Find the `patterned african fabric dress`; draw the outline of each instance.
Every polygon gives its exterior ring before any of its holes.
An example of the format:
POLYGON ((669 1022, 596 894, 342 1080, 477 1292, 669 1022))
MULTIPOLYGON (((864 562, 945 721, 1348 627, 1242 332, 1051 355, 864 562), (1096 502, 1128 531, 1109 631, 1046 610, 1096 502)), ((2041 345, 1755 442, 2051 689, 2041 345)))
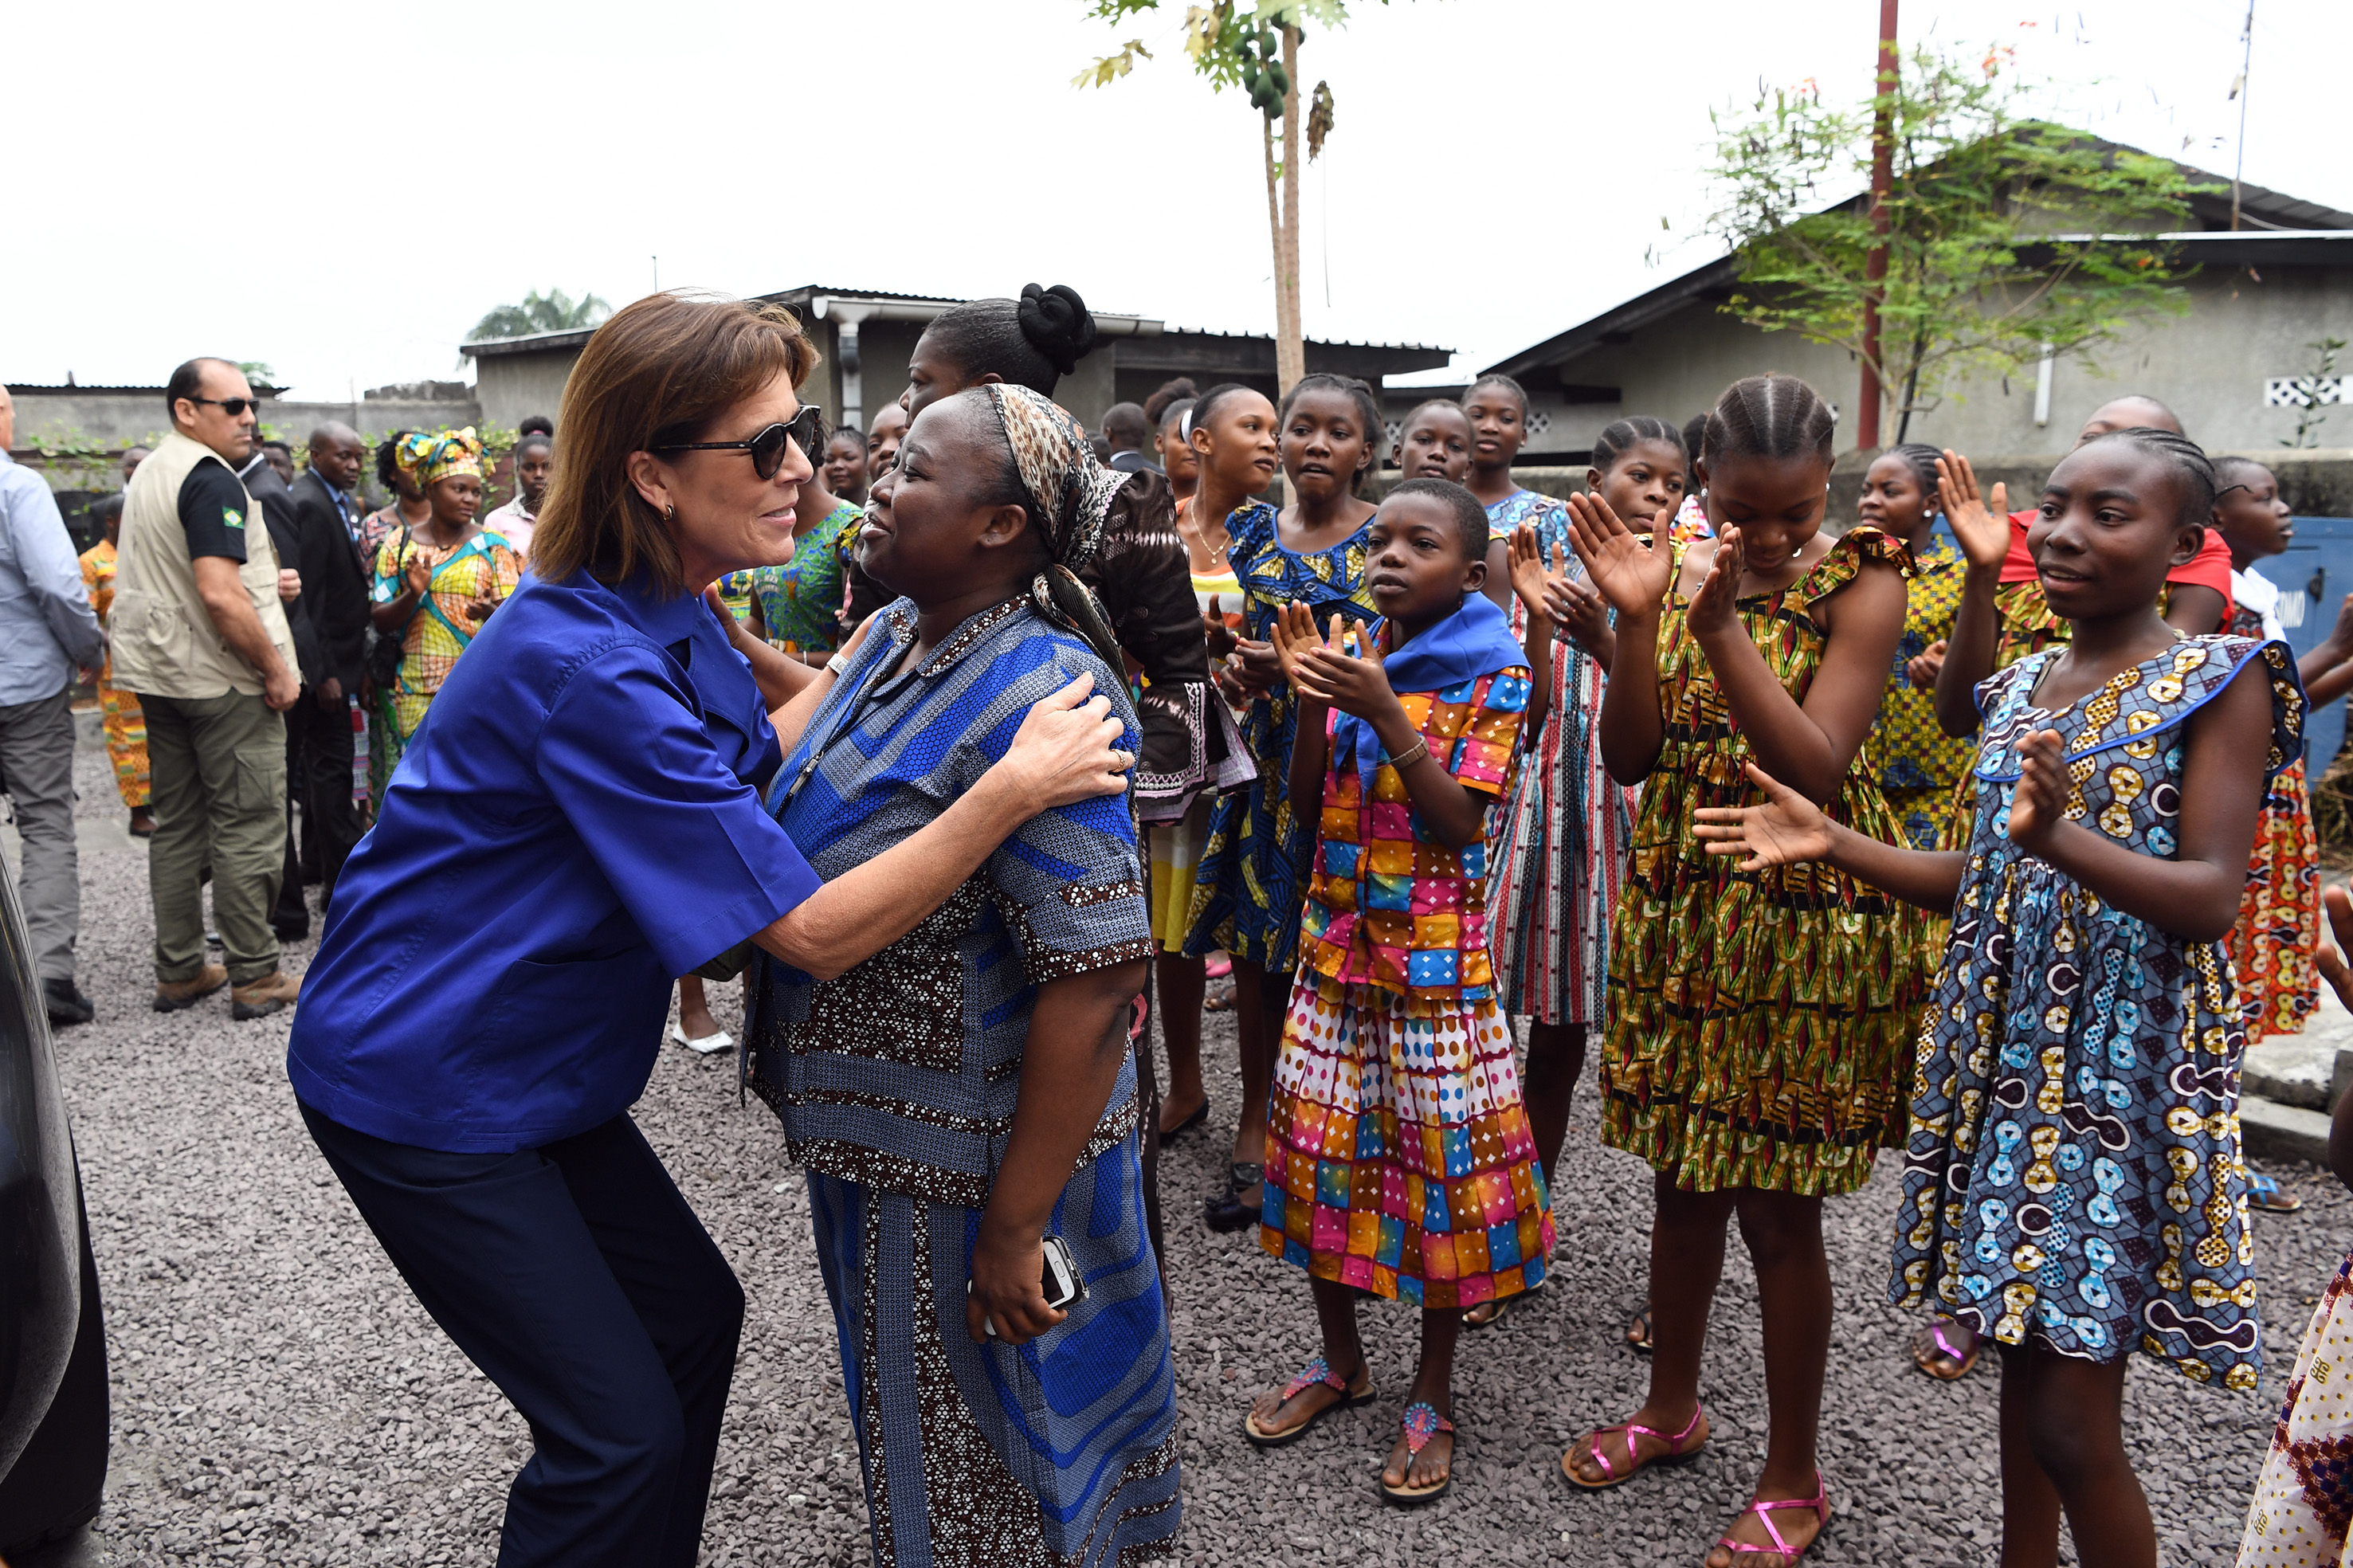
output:
MULTIPOLYGON (((1184 952, 1200 955, 1220 949, 1271 973, 1288 976, 1295 964, 1305 868, 1314 846, 1314 826, 1298 819, 1283 797, 1298 707, 1286 683, 1278 679, 1267 693, 1250 700, 1240 729, 1258 773, 1247 791, 1222 795, 1211 806, 1208 833, 1197 868, 1184 952)), ((1308 604, 1324 628, 1335 612, 1353 626, 1378 618, 1364 583, 1368 523, 1344 541, 1311 553, 1293 552, 1281 542, 1274 506, 1255 501, 1237 510, 1227 520, 1229 561, 1241 584, 1244 630, 1252 640, 1268 641, 1275 615, 1293 601, 1308 604)))
POLYGON ((786 653, 825 653, 838 647, 847 637, 839 617, 846 596, 847 550, 862 524, 863 508, 843 500, 814 528, 797 537, 792 560, 779 565, 756 568, 751 573, 752 596, 759 606, 765 635, 771 645, 786 653))
MULTIPOLYGON (((1208 837, 1214 796, 1206 793, 1194 797, 1180 820, 1145 825, 1150 868, 1151 922, 1155 947, 1170 953, 1183 953, 1198 859, 1208 837)), ((1190 580, 1198 609, 1207 616, 1213 597, 1229 629, 1240 631, 1241 586, 1229 567, 1214 573, 1191 572, 1190 580)), ((1212 687, 1207 700, 1222 706, 1222 699, 1212 687)))
POLYGON ((1685 496, 1679 505, 1669 530, 1670 542, 1679 545, 1686 545, 1696 540, 1715 537, 1714 531, 1708 521, 1703 499, 1696 494, 1685 496))
MULTIPOLYGON (((1913 687, 1905 667, 1935 643, 1951 637, 1968 565, 1947 532, 1938 531, 1926 551, 1914 555, 1915 574, 1908 580, 1906 617, 1870 743, 1879 764, 1879 782, 1904 837, 1899 841, 1919 850, 1958 849, 1967 839, 1967 816, 1956 807, 1956 789, 1968 775, 1976 755, 1975 738, 1947 736, 1936 720, 1933 692, 1913 687)), ((1931 935, 1933 956, 1941 956, 1943 921, 1936 921, 1931 935)))
POLYGON ((2353 1525, 2353 1381, 2344 1374, 2353 1363, 2353 1257, 2349 1257, 2327 1287, 2300 1347, 2269 1450, 2255 1486, 2236 1561, 2237 1568, 2342 1568, 2348 1561, 2348 1525, 2353 1525))
POLYGON ((2137 1347, 2199 1380, 2252 1391, 2260 1367, 2258 1310, 2237 1105, 2244 1021, 2224 944, 2188 942, 2113 907, 2012 843, 2006 833, 2021 740, 2037 730, 2058 731, 2074 784, 2065 815, 2136 853, 2174 858, 2189 717, 2243 671, 2268 685, 2274 724, 2266 773, 2277 772, 2303 743, 2304 699, 2286 645, 2219 634, 2191 638, 2110 679, 2097 692, 2057 713, 2031 706, 2033 689, 2058 653, 2046 649, 1981 682, 1980 794, 1945 964, 1922 1026, 1889 1299, 1907 1307, 1936 1299, 1965 1327, 2011 1346, 2034 1334, 2062 1354, 2110 1363, 2137 1347))
MULTIPOLYGON (((1181 1508, 1173 1372, 1156 1258, 1146 1230, 1139 1151, 1136 1061, 1131 1052, 1056 1206, 1050 1229, 1068 1244, 1088 1290, 1061 1323, 1021 1348, 971 1341, 965 1316, 974 1239, 1009 1140, 1039 987, 1146 957, 1150 945, 1131 811, 1116 795, 1051 809, 1029 819, 944 904, 899 941, 826 983, 757 954, 747 980, 746 1081, 780 1116, 793 1159, 807 1167, 819 1267, 833 1310, 878 1565, 1123 1564, 1172 1552, 1181 1508)), ((766 802, 824 879, 840 877, 935 819, 1005 752, 1030 705, 1088 671, 1136 737, 1122 686, 1084 642, 1046 623, 1024 595, 969 616, 916 667, 899 669, 916 633, 912 601, 889 605, 776 773, 766 802)))
MULTIPOLYGON (((102 709, 104 742, 124 805, 134 812, 148 808, 151 799, 151 782, 143 714, 135 694, 113 685, 110 650, 96 684, 102 709)), ((117 563, 117 546, 104 539, 78 559, 92 610, 103 628, 111 610, 117 563)))
MULTIPOLYGON (((1690 1192, 1746 1186, 1820 1196, 1851 1193, 1868 1180, 1877 1148, 1901 1142, 1912 1034, 1927 993, 1923 915, 1843 873, 1820 864, 1741 873, 1728 858, 1708 857, 1688 828, 1695 807, 1750 805, 1759 797, 1743 771, 1751 752, 1686 622, 1687 606, 1671 581, 1657 636, 1663 745, 1644 786, 1611 944, 1608 1027, 1599 1069, 1605 1144, 1636 1153, 1690 1192)), ((1877 528, 1855 527, 1794 584, 1738 601, 1740 621, 1785 689, 1802 701, 1828 646, 1812 609, 1874 562, 1906 563, 1905 547, 1877 528)), ((1868 837, 1898 841, 1867 743, 1860 748, 1826 814, 1868 837)))
POLYGON ((380 808, 385 788, 442 683, 482 623, 467 618, 467 605, 477 599, 502 603, 519 585, 522 563, 500 534, 480 531, 449 552, 438 552, 403 534, 385 540, 376 556, 372 597, 375 604, 389 604, 405 591, 405 568, 421 557, 433 562, 428 587, 403 631, 403 656, 393 690, 376 690, 375 721, 369 726, 370 778, 375 804, 380 808))
MULTIPOLYGON (((1523 735, 1525 750, 1491 832, 1490 930, 1502 1011, 1548 1024, 1598 1024, 1603 1020, 1609 946, 1609 921, 1620 895, 1631 821, 1626 791, 1609 778, 1601 762, 1598 727, 1607 679, 1598 663, 1567 637, 1556 637, 1552 650, 1552 699, 1535 732, 1523 735)), ((1488 508, 1491 538, 1504 538, 1524 523, 1533 527, 1547 561, 1557 542, 1574 576, 1584 572, 1567 541, 1567 510, 1556 500, 1523 489, 1488 508)), ((1526 609, 1514 595, 1507 609, 1513 637, 1525 638, 1526 609)))
POLYGON ((747 621, 754 603, 754 570, 747 569, 723 574, 712 584, 725 608, 739 621, 747 621))
MULTIPOLYGON (((1549 1205, 1485 943, 1485 844, 1449 851, 1436 840, 1385 755, 1367 792, 1356 767, 1337 758, 1324 783, 1315 866, 1306 898, 1299 972, 1288 1008, 1269 1110, 1261 1238, 1263 1249, 1322 1278, 1430 1310, 1469 1307, 1539 1285, 1555 1239, 1549 1205)), ((1442 690, 1398 693, 1435 757, 1467 789, 1493 797, 1506 788, 1529 689, 1525 667, 1508 667, 1442 690)))
MULTIPOLYGON (((2318 978, 2315 962, 2320 929, 2318 846, 2311 808, 2305 760, 2301 754, 2270 779, 2257 826, 2244 900, 2227 943, 2246 1013, 2248 1043, 2301 1031, 2318 1005, 2318 978)), ((2225 628, 2235 636, 2278 638, 2284 635, 2276 615, 2278 588, 2253 568, 2233 574, 2233 603, 2225 628)))

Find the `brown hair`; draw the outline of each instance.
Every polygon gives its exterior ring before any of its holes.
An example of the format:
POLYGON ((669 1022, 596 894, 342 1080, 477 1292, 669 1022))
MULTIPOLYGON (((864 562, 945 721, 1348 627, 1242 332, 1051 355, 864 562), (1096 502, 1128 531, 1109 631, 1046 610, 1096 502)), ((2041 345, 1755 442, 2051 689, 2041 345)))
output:
POLYGON ((713 421, 784 374, 798 387, 819 361, 795 315, 776 304, 663 292, 642 299, 621 310, 596 331, 568 378, 558 417, 565 436, 533 540, 532 568, 551 583, 584 571, 609 584, 645 572, 669 595, 685 590, 679 550, 667 523, 628 479, 629 455, 668 443, 698 441, 713 421))

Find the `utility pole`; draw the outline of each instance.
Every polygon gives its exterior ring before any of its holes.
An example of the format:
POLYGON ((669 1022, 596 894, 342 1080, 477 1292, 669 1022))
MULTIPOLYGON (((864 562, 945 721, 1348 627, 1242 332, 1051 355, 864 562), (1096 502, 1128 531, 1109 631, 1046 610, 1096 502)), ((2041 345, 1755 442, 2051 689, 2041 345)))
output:
POLYGON ((1856 445, 1866 451, 1879 447, 1882 406, 1880 290, 1888 268, 1888 250, 1885 242, 1891 222, 1886 205, 1891 195, 1894 102, 1898 79, 1896 46, 1898 0, 1881 0, 1878 58, 1874 100, 1870 217, 1876 242, 1866 260, 1862 358, 1856 445))
POLYGON ((2250 0, 2242 31, 2242 68, 2232 94, 2239 100, 2241 110, 2232 184, 2232 229, 2235 233, 2241 229, 2241 193, 2252 47, 2252 28, 2254 7, 2253 0, 2250 0))

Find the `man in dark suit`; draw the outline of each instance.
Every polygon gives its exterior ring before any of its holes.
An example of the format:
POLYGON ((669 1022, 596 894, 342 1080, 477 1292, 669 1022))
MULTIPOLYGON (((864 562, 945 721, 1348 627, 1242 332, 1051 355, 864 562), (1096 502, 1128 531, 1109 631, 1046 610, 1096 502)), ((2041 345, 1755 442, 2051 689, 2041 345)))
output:
POLYGON ((288 714, 290 736, 301 736, 304 773, 297 788, 305 810, 305 856, 318 869, 323 911, 346 858, 363 833, 359 814, 352 797, 354 739, 348 700, 359 692, 370 621, 369 576, 352 531, 362 512, 355 493, 368 453, 362 437, 347 426, 332 423, 319 426, 310 436, 308 469, 292 487, 292 502, 301 537, 299 564, 310 621, 319 647, 319 668, 303 697, 288 714))
MULTIPOLYGON (((259 445, 239 477, 250 496, 259 505, 280 563, 300 573, 301 537, 295 500, 262 446, 259 445)), ((270 917, 271 929, 281 941, 296 941, 308 937, 309 920, 295 840, 294 806, 301 797, 302 753, 301 731, 290 722, 287 728, 288 832, 285 868, 277 904, 270 917)), ((296 652, 299 673, 306 694, 316 680, 320 668, 320 643, 309 617, 306 597, 300 595, 282 604, 296 652)))

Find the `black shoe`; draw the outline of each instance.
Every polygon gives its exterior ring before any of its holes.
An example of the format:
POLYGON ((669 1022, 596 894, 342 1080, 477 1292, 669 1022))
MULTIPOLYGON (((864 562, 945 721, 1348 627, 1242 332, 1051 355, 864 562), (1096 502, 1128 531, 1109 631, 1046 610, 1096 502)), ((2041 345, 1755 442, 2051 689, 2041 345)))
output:
POLYGON ((95 1018, 95 1006, 71 978, 51 978, 41 983, 47 1016, 51 1023, 59 1026, 89 1023, 95 1018))
POLYGON ((1261 1221, 1262 1200, 1244 1203, 1241 1194, 1263 1183, 1263 1173, 1261 1165, 1235 1162, 1230 1164, 1228 1189, 1208 1199, 1205 1219, 1210 1230, 1223 1234, 1238 1231, 1261 1221))
POLYGON ((299 917, 273 915, 269 923, 273 933, 282 942, 300 942, 307 939, 311 928, 307 912, 299 917))

